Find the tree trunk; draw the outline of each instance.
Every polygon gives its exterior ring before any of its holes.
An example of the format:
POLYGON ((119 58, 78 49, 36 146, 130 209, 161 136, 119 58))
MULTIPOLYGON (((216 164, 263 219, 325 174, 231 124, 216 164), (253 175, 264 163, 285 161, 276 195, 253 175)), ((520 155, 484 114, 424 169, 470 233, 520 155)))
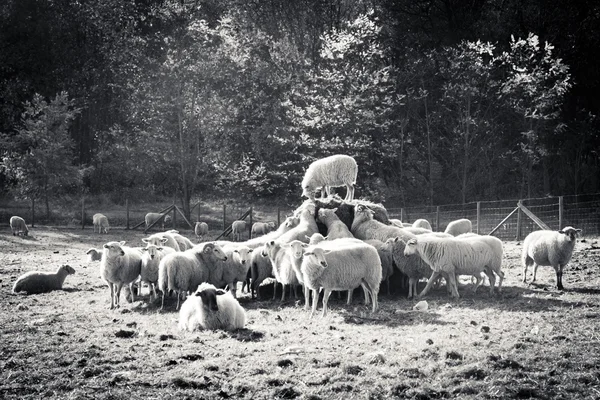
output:
POLYGON ((433 184, 433 173, 431 144, 430 129, 428 110, 427 103, 427 98, 425 95, 424 99, 425 113, 425 120, 427 139, 428 164, 429 188, 429 200, 428 202, 431 207, 433 204, 433 197, 434 193, 433 184))
POLYGON ((465 112, 465 121, 464 144, 464 157, 463 161, 462 182, 462 203, 466 205, 467 183, 467 176, 469 164, 469 151, 470 129, 470 96, 467 95, 467 102, 465 112))

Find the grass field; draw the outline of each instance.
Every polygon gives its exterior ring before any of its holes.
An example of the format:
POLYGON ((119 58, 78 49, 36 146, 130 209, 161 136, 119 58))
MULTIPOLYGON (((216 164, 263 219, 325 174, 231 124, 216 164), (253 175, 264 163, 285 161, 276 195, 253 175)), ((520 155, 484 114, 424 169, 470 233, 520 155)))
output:
POLYGON ((180 399, 191 398, 220 399, 383 399, 394 398, 427 399, 454 398, 477 399, 537 398, 546 399, 600 399, 600 248, 596 239, 586 238, 577 244, 576 252, 564 275, 565 291, 556 291, 554 272, 549 266, 539 268, 537 286, 521 283, 520 243, 506 242, 503 267, 506 275, 502 293, 491 298, 485 286, 473 295, 469 281, 462 281, 460 302, 449 301, 444 287, 427 295, 428 311, 411 311, 416 301, 407 300, 400 292, 380 296, 380 311, 372 316, 357 294, 351 307, 332 296, 329 316, 310 319, 299 301, 271 301, 272 285, 263 286, 263 300, 252 300, 245 292, 240 300, 248 315, 247 328, 236 332, 178 332, 173 301, 163 313, 155 304, 148 304, 147 293, 134 303, 122 302, 122 308, 111 312, 108 287, 99 277, 99 263, 86 261, 85 251, 111 240, 125 240, 131 245, 141 245, 142 232, 113 230, 107 235, 94 234, 89 230, 34 228, 29 238, 13 237, 8 229, 0 230, 0 399, 180 399), (66 279, 64 290, 40 295, 13 295, 10 288, 20 274, 34 269, 52 271, 62 264, 70 264, 78 272, 66 279))

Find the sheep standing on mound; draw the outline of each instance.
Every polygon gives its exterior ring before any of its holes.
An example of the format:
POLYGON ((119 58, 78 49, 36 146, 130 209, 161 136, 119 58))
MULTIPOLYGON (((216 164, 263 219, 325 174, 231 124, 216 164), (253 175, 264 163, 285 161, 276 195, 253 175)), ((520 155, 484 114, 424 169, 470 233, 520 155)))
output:
POLYGON ((310 164, 306 171, 302 184, 302 195, 314 201, 315 197, 315 191, 321 187, 321 199, 330 195, 330 187, 342 186, 346 185, 347 189, 345 200, 352 200, 354 196, 354 186, 356 182, 358 170, 357 164, 353 157, 339 154, 317 160, 310 164))
POLYGON ((23 218, 18 216, 12 216, 10 219, 10 225, 13 236, 17 235, 22 234, 27 237, 29 231, 23 218))
POLYGON ((110 290, 111 300, 110 310, 120 307, 120 291, 124 285, 129 285, 133 303, 134 299, 133 282, 140 276, 142 257, 142 250, 125 246, 125 241, 104 243, 102 258, 100 264, 100 271, 102 279, 108 284, 110 290))
POLYGON ((459 219, 450 222, 447 226, 444 232, 452 235, 453 236, 457 236, 461 234, 472 232, 472 222, 468 219, 459 219))
POLYGON ((103 214, 99 213, 95 213, 97 214, 94 214, 92 219, 93 225, 93 230, 95 234, 96 229, 98 229, 98 233, 103 233, 108 234, 109 226, 108 218, 103 214))
POLYGON ((19 277, 14 284, 12 290, 14 294, 22 291, 32 294, 44 293, 62 289, 63 284, 67 276, 76 273, 74 269, 68 265, 63 265, 56 270, 56 272, 52 273, 36 271, 31 271, 24 274, 19 277))
POLYGON ((194 294, 187 299, 183 304, 180 311, 179 325, 179 329, 191 331, 198 329, 217 330, 217 329, 228 330, 243 329, 246 319, 245 311, 238 302, 231 294, 208 283, 202 283, 194 294))
POLYGON ((524 240, 522 254, 523 276, 523 282, 526 282, 527 267, 533 264, 534 269, 532 282, 536 280, 537 267, 540 265, 545 266, 552 266, 556 272, 557 286, 558 290, 563 290, 562 277, 564 268, 571 259, 576 242, 577 235, 580 234, 581 230, 569 226, 557 231, 542 230, 530 233, 524 240))
POLYGON ((352 234, 357 238, 363 240, 376 239, 384 242, 390 238, 398 237, 406 241, 417 236, 402 228, 391 225, 387 225, 374 219, 374 211, 363 205, 359 204, 355 206, 354 218, 351 229, 352 234))
POLYGON ((239 242, 241 239, 242 234, 243 234, 246 229, 246 222, 242 220, 237 220, 232 223, 232 229, 233 241, 239 242))
POLYGON ((322 223, 326 225, 327 229, 327 238, 330 240, 341 238, 354 238, 354 235, 350 231, 350 230, 339 218, 335 213, 338 209, 330 209, 322 208, 318 210, 317 221, 322 223))
POLYGON ((209 228, 207 223, 205 222, 196 222, 194 230, 196 237, 199 243, 202 239, 203 239, 203 237, 209 233, 209 228))

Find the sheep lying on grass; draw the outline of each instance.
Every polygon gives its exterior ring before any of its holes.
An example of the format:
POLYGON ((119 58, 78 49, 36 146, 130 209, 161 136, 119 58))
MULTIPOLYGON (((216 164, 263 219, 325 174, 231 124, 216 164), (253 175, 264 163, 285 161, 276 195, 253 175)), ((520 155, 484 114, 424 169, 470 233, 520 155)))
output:
POLYGON ((102 249, 90 248, 86 253, 88 256, 88 261, 91 262, 96 261, 100 261, 102 257, 103 251, 102 249))
POLYGON ((540 265, 545 266, 552 266, 556 272, 557 286, 558 290, 563 290, 562 277, 564 268, 571 259, 576 242, 577 235, 580 234, 581 230, 569 226, 557 231, 541 230, 530 233, 524 240, 522 254, 523 276, 523 282, 527 282, 526 278, 528 266, 533 264, 534 269, 532 282, 536 280, 537 267, 540 265))
POLYGON ((124 285, 129 285, 133 303, 134 297, 133 284, 140 274, 141 269, 142 255, 142 250, 125 246, 126 241, 114 242, 109 242, 103 245, 103 253, 100 265, 100 271, 102 279, 109 285, 111 300, 110 310, 120 307, 120 291, 124 285))
POLYGON ((108 234, 109 226, 108 218, 103 214, 99 213, 95 213, 97 214, 94 214, 92 219, 93 223, 93 230, 95 234, 96 229, 98 229, 98 233, 103 233, 108 234))
POLYGON ((189 296, 183 304, 180 311, 179 325, 179 329, 191 331, 198 329, 217 330, 217 329, 228 330, 243 329, 246 319, 245 311, 238 302, 231 294, 208 283, 202 283, 193 295, 189 296))
POLYGON ((356 181, 358 170, 356 161, 350 156, 338 154, 317 160, 310 164, 305 173, 302 183, 302 195, 314 201, 315 197, 315 191, 321 187, 321 199, 330 195, 330 187, 341 186, 346 186, 347 190, 345 200, 352 200, 354 196, 354 186, 356 181))
POLYGON ((237 220, 232 223, 232 230, 233 240, 237 242, 241 240, 242 233, 243 234, 246 229, 246 222, 242 220, 237 220))
POLYGON ((459 219, 450 222, 445 229, 445 233, 451 234, 453 236, 457 236, 465 233, 472 232, 472 224, 470 220, 466 219, 459 219))
POLYGON ((256 222, 252 225, 251 232, 251 238, 262 235, 266 234, 274 230, 275 230, 276 227, 274 222, 256 222))
POLYGON ((208 235, 209 231, 208 223, 204 222, 196 222, 194 230, 198 242, 200 242, 205 235, 208 235))
POLYGON ((174 248, 151 245, 147 245, 143 250, 140 275, 140 289, 138 294, 141 295, 142 284, 145 282, 149 284, 149 289, 152 294, 152 299, 157 298, 156 287, 158 285, 159 273, 159 265, 161 260, 164 256, 175 252, 174 248))
POLYGON ((23 218, 18 216, 12 216, 10 219, 10 225, 13 236, 21 234, 25 236, 28 236, 29 231, 23 218))
POLYGON ((62 289, 63 284, 67 276, 76 273, 74 269, 68 265, 63 265, 56 270, 56 272, 52 273, 36 271, 31 271, 24 274, 19 277, 14 284, 12 290, 14 294, 22 291, 32 294, 44 293, 62 289))

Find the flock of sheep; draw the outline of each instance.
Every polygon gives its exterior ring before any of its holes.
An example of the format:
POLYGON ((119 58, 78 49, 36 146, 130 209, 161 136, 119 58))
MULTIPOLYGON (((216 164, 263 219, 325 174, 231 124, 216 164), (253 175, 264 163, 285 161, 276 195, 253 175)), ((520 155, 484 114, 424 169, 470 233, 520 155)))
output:
MULTIPOLYGON (((309 198, 277 228, 274 223, 258 223, 253 225, 251 239, 240 242, 240 233, 246 230, 245 221, 235 221, 232 226, 233 241, 217 241, 195 244, 174 230, 156 233, 143 239, 145 247, 131 247, 116 241, 105 243, 101 249, 91 249, 87 252, 90 260, 100 260, 100 277, 110 286, 110 309, 119 308, 121 288, 128 286, 133 300, 134 293, 141 294, 144 283, 148 286, 151 301, 157 299, 157 289, 161 292, 163 309, 165 296, 175 293, 180 317, 179 328, 184 330, 205 329, 238 329, 245 325, 245 312, 236 299, 238 283, 252 292, 252 299, 259 295, 260 284, 270 276, 282 285, 281 301, 285 300, 286 288, 296 296, 298 286, 304 289, 304 308, 314 314, 322 290, 322 316, 327 315, 329 295, 334 291, 347 291, 350 304, 354 288, 362 287, 366 304, 371 304, 372 313, 377 311, 380 285, 386 284, 389 293, 389 279, 395 270, 400 271, 406 279, 409 298, 416 296, 419 279, 426 278, 428 283, 418 297, 423 296, 444 277, 449 295, 454 298, 459 298, 457 279, 462 274, 476 279, 474 290, 488 277, 491 295, 496 290, 500 291, 504 277, 502 270, 503 244, 494 236, 473 234, 470 220, 463 219, 451 222, 444 232, 433 232, 428 221, 420 219, 409 225, 398 220, 389 220, 384 206, 353 198, 358 169, 354 158, 344 155, 336 155, 315 161, 309 166, 302 182, 303 196, 309 198), (330 187, 347 186, 345 199, 331 194, 330 187), (316 199, 315 192, 320 189, 321 197, 316 199)), ((525 282, 527 268, 533 264, 535 278, 538 265, 552 265, 556 272, 558 289, 562 289, 562 273, 572 254, 579 229, 567 227, 559 231, 535 231, 524 240, 522 258, 525 282)), ((66 276, 75 272, 70 266, 62 266, 54 273, 28 272, 15 282, 13 292, 37 293, 61 288, 66 276)), ((94 231, 108 233, 108 220, 102 213, 93 216, 94 231)), ((28 233, 25 221, 13 216, 10 221, 13 234, 28 233)), ((199 241, 209 232, 206 223, 198 222, 194 229, 199 241)), ((165 214, 150 214, 145 217, 147 226, 160 219, 165 220, 165 214)), ((273 300, 277 295, 276 285, 273 300)))

